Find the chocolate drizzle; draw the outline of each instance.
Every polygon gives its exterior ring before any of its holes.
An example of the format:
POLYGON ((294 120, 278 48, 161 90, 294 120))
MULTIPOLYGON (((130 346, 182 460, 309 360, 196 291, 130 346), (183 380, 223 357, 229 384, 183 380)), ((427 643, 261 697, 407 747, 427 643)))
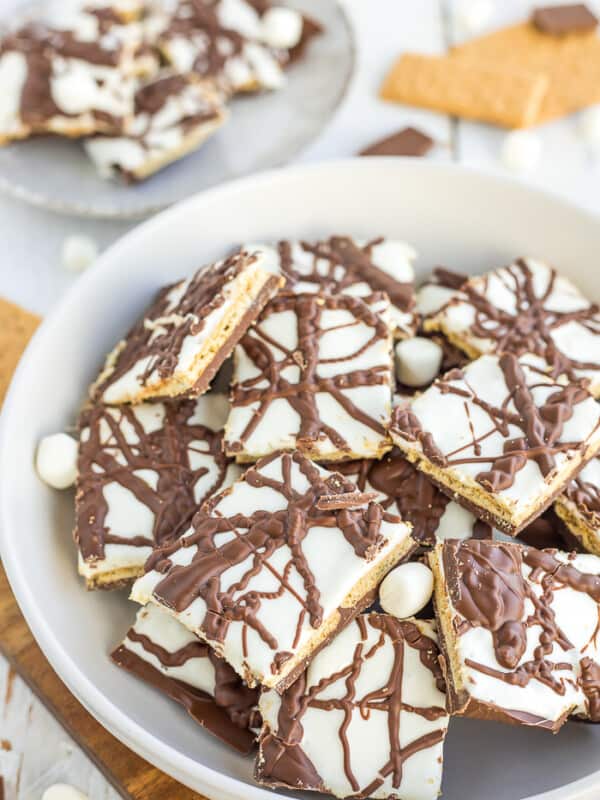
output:
MULTIPOLYGON (((244 482, 255 490, 267 488, 280 495, 285 505, 282 510, 271 512, 258 510, 249 515, 240 511, 225 517, 220 510, 221 496, 210 499, 194 517, 192 532, 175 543, 156 549, 145 566, 162 574, 154 589, 154 598, 161 604, 178 612, 184 611, 198 598, 202 598, 207 608, 197 632, 211 642, 223 643, 232 622, 243 622, 242 641, 247 642, 248 631, 252 630, 273 653, 271 674, 279 674, 286 662, 276 655, 282 649, 275 634, 265 626, 259 615, 262 599, 273 600, 287 594, 295 600, 299 608, 297 619, 288 623, 296 626, 296 643, 306 620, 315 631, 326 619, 319 587, 303 551, 303 542, 312 527, 330 529, 330 536, 340 535, 351 546, 357 558, 369 562, 386 542, 380 531, 382 511, 374 502, 359 510, 319 511, 318 498, 335 494, 355 493, 355 485, 335 474, 325 477, 318 468, 298 453, 274 455, 264 459, 245 473, 244 482), (252 578, 262 572, 275 579, 276 589, 264 593, 248 587, 252 578), (235 565, 242 567, 235 583, 223 586, 221 576, 235 565), (183 565, 174 555, 185 548, 194 548, 190 563, 183 565), (293 479, 293 471, 298 469, 309 487, 298 492, 293 479), (267 477, 268 466, 279 461, 282 479, 267 477), (290 555, 282 566, 275 567, 277 552, 284 548, 290 555)), ((249 654, 244 646, 244 659, 249 654)))
MULTIPOLYGON (((242 339, 239 346, 253 366, 252 376, 233 383, 231 396, 233 408, 255 406, 249 421, 234 437, 226 439, 226 451, 233 455, 244 451, 245 443, 259 427, 268 408, 273 402, 285 400, 298 415, 299 427, 296 437, 296 446, 300 451, 311 453, 318 442, 328 439, 337 451, 351 451, 342 431, 322 421, 317 401, 317 394, 329 394, 349 416, 382 437, 387 433, 384 424, 351 399, 347 391, 354 388, 389 384, 391 380, 391 362, 345 371, 345 363, 358 359, 378 342, 389 340, 389 330, 383 318, 362 299, 346 295, 291 294, 285 291, 269 303, 256 324, 242 339), (349 312, 354 321, 337 326, 341 337, 345 330, 360 325, 371 328, 371 336, 353 353, 340 358, 326 358, 321 349, 321 338, 335 329, 323 325, 322 318, 325 311, 342 310, 349 312), (297 325, 297 346, 291 350, 281 341, 274 341, 262 325, 270 316, 292 311, 297 325), (320 364, 329 366, 339 362, 339 373, 325 378, 319 371, 320 364), (290 367, 297 376, 292 381, 288 378, 290 367)), ((380 302, 385 298, 372 294, 368 299, 370 305, 380 302)))
POLYGON ((600 576, 593 574, 583 573, 570 563, 559 559, 555 550, 543 551, 510 543, 475 541, 450 541, 443 546, 444 572, 452 605, 458 614, 453 623, 456 635, 464 635, 470 628, 481 627, 492 632, 495 659, 507 672, 467 658, 464 663, 472 669, 506 683, 524 688, 535 679, 559 695, 565 695, 567 683, 580 685, 589 702, 589 717, 600 722, 598 699, 600 668, 586 653, 591 641, 581 649, 575 660, 577 671, 571 654, 563 660, 557 659, 555 648, 567 654, 575 648, 557 621, 554 605, 556 593, 565 587, 586 595, 600 605, 600 576), (530 657, 523 661, 527 645, 527 632, 538 628, 537 641, 530 657))
POLYGON ((470 406, 476 406, 489 416, 490 428, 476 437, 471 427, 471 437, 464 445, 452 452, 444 453, 439 449, 432 434, 423 430, 417 417, 410 408, 399 407, 394 414, 393 429, 411 441, 420 441, 426 457, 443 468, 459 465, 479 463, 489 465, 474 477, 487 490, 496 493, 513 486, 516 474, 530 461, 536 462, 543 477, 549 480, 556 467, 556 454, 572 451, 581 451, 586 443, 581 441, 565 442, 561 440, 565 423, 572 417, 575 406, 589 398, 589 393, 579 384, 565 385, 548 380, 540 380, 539 386, 556 387, 541 405, 534 398, 535 379, 527 371, 533 371, 512 354, 504 353, 497 360, 507 388, 507 393, 500 406, 492 405, 481 398, 469 387, 465 372, 454 370, 436 381, 435 386, 442 394, 452 394, 465 399, 465 410, 470 420, 470 406), (503 452, 496 454, 482 454, 481 443, 497 432, 504 438, 503 452), (521 430, 521 435, 515 437, 510 431, 516 427, 521 430))
POLYGON ((405 657, 407 648, 418 650, 421 664, 431 674, 439 691, 444 691, 444 681, 438 662, 437 644, 410 621, 401 621, 387 615, 374 614, 359 616, 354 623, 359 631, 351 663, 340 665, 339 669, 312 685, 308 684, 309 671, 301 676, 282 696, 275 730, 262 730, 257 778, 267 784, 324 791, 328 788, 302 747, 304 732, 303 721, 309 709, 318 709, 324 712, 341 712, 341 722, 338 731, 344 773, 352 791, 352 797, 365 798, 372 796, 389 777, 395 794, 401 788, 404 766, 409 757, 442 743, 444 738, 446 710, 440 706, 414 706, 410 696, 404 696, 405 657), (348 729, 355 713, 367 719, 374 711, 387 713, 389 735, 387 747, 382 743, 382 763, 373 779, 366 785, 361 785, 353 768, 354 759, 360 756, 349 742, 348 729), (359 695, 359 681, 372 672, 371 660, 383 646, 393 646, 393 661, 389 674, 381 675, 382 687, 359 695), (431 722, 440 720, 440 727, 401 746, 403 712, 419 715, 431 722), (369 627, 379 632, 375 645, 368 642, 369 627), (342 682, 346 691, 329 691, 332 686, 342 682))
POLYGON ((117 409, 99 406, 84 410, 80 420, 80 429, 89 431, 89 436, 80 443, 76 505, 76 538, 83 558, 87 563, 104 559, 106 544, 120 544, 136 547, 153 547, 181 534, 188 526, 200 502, 223 487, 229 462, 222 452, 222 436, 203 425, 190 423, 196 408, 195 400, 157 405, 157 409, 164 409, 164 420, 158 429, 147 434, 133 407, 122 406, 117 409), (152 536, 139 535, 132 537, 121 535, 107 526, 106 519, 110 509, 104 493, 105 488, 115 482, 132 493, 137 501, 146 506, 154 515, 152 536), (192 469, 191 459, 196 452, 208 455, 217 473, 214 480, 203 497, 196 498, 195 485, 208 471, 206 465, 192 469), (156 486, 152 485, 138 474, 142 470, 149 470, 157 475, 156 486), (133 431, 135 442, 127 431, 133 431))
POLYGON ((532 353, 544 359, 551 366, 554 377, 564 374, 572 381, 581 377, 580 371, 600 371, 600 363, 580 361, 567 356, 554 342, 553 333, 565 325, 575 322, 594 335, 600 335, 600 311, 597 305, 590 304, 580 310, 563 312, 556 310, 552 297, 559 273, 548 267, 548 283, 541 293, 537 281, 525 259, 520 259, 506 268, 468 282, 460 287, 465 296, 451 301, 450 306, 466 302, 472 306, 475 312, 475 318, 468 331, 469 335, 485 340, 491 340, 493 352, 509 352, 516 356, 526 353, 532 353), (491 278, 501 281, 504 290, 513 296, 515 307, 508 312, 488 298, 491 278))
MULTIPOLYGON (((426 475, 418 471, 402 454, 397 448, 379 460, 364 460, 344 463, 334 466, 338 471, 346 476, 354 479, 360 491, 376 490, 378 502, 386 512, 397 513, 403 520, 411 523, 413 527, 412 535, 421 545, 432 546, 436 544, 436 532, 449 503, 450 499, 433 484, 426 475)), ((476 538, 491 538, 492 532, 489 526, 474 519, 472 535, 476 538)))

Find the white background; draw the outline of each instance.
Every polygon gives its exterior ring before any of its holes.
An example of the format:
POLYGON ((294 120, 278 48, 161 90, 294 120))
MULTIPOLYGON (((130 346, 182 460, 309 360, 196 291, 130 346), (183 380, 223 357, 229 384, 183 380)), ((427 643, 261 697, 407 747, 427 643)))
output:
MULTIPOLYGON (((456 23, 463 0, 344 0, 354 24, 358 48, 356 73, 345 103, 321 137, 297 160, 302 163, 353 155, 376 139, 411 123, 432 135, 438 144, 429 158, 455 161, 505 173, 499 156, 505 132, 484 125, 453 121, 442 115, 383 103, 377 99, 377 90, 387 69, 403 49, 442 54, 449 44, 466 36, 456 23)), ((57 781, 70 782, 89 794, 92 800, 106 800, 116 797, 104 780, 20 680, 9 674, 9 668, 0 658, 0 774, 4 775, 7 800, 38 800, 44 788, 57 781)), ((60 248, 65 236, 74 232, 92 235, 103 249, 131 227, 131 223, 101 222, 58 216, 0 196, 0 294, 42 314, 48 312, 78 276, 66 272, 60 265, 60 248)), ((575 115, 537 130, 544 146, 541 161, 532 173, 520 178, 559 194, 581 205, 600 213, 600 157, 591 152, 579 134, 579 117, 575 115)), ((521 0, 489 0, 494 10, 487 29, 526 18, 533 4, 521 0)))

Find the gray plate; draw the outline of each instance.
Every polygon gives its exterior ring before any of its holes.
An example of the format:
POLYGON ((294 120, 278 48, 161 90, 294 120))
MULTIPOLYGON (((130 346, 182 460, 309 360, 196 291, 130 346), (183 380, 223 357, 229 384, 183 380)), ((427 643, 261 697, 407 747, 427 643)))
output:
MULTIPOLYGON (((0 188, 25 201, 60 212, 99 217, 141 217, 158 211, 199 191, 231 179, 288 162, 312 141, 326 125, 343 99, 354 69, 355 51, 353 33, 348 20, 337 0, 294 0, 288 4, 318 19, 326 31, 312 41, 304 59, 289 69, 287 86, 277 92, 236 98, 231 104, 231 117, 228 123, 202 148, 140 184, 131 186, 100 178, 86 156, 80 143, 51 137, 43 137, 13 144, 0 150, 0 188)), ((24 5, 15 0, 12 5, 17 8, 24 5)))

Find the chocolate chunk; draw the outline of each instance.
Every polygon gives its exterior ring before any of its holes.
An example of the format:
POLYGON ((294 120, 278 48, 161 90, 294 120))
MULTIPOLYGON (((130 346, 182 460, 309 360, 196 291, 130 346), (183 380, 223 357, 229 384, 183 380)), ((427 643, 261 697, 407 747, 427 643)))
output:
POLYGON ((360 156, 408 156, 421 157, 425 155, 430 151, 434 144, 434 140, 426 134, 413 127, 407 127, 394 134, 375 143, 360 152, 360 156))
POLYGON ((532 21, 536 28, 542 32, 555 36, 561 36, 574 33, 582 33, 592 31, 597 27, 598 19, 585 4, 573 4, 571 5, 542 7, 534 10, 532 17, 532 21))

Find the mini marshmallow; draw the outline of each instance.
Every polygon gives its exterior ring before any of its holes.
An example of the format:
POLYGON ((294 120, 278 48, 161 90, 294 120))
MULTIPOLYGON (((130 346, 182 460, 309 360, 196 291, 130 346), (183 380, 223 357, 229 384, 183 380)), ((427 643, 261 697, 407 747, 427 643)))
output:
POLYGON ((434 580, 432 571, 424 563, 414 561, 402 564, 391 571, 382 582, 379 591, 379 602, 384 611, 400 619, 404 619, 414 616, 428 604, 432 597, 434 580))
POLYGON ((303 27, 303 20, 301 14, 291 8, 273 7, 266 11, 261 20, 261 39, 266 45, 278 49, 290 49, 296 46, 301 39, 303 27))
POLYGON ((65 489, 73 485, 77 476, 78 442, 70 436, 64 433, 56 433, 42 438, 38 446, 36 457, 36 468, 39 476, 47 485, 57 489, 65 489))
POLYGON ((419 336, 401 341, 395 347, 396 361, 396 376, 399 382, 409 387, 416 388, 429 385, 438 375, 441 367, 443 356, 443 351, 440 345, 429 339, 419 336))
POLYGON ((74 787, 63 783, 58 783, 47 788, 42 795, 42 800, 88 800, 87 796, 74 787))
POLYGON ((80 272, 84 270, 94 262, 98 258, 99 249, 95 240, 90 237, 78 234, 67 236, 62 244, 61 258, 64 269, 74 272, 80 272))
POLYGON ((596 105, 586 110, 581 114, 580 121, 580 131, 582 136, 588 145, 600 151, 600 105, 596 105))
POLYGON ((455 21, 461 34, 473 35, 479 33, 491 20, 494 9, 492 2, 489 0, 464 0, 459 5, 455 13, 455 21))
POLYGON ((528 131, 520 130, 516 130, 507 134, 503 141, 501 155, 504 165, 509 169, 518 173, 528 172, 535 168, 541 156, 542 150, 542 142, 538 135, 528 131))

